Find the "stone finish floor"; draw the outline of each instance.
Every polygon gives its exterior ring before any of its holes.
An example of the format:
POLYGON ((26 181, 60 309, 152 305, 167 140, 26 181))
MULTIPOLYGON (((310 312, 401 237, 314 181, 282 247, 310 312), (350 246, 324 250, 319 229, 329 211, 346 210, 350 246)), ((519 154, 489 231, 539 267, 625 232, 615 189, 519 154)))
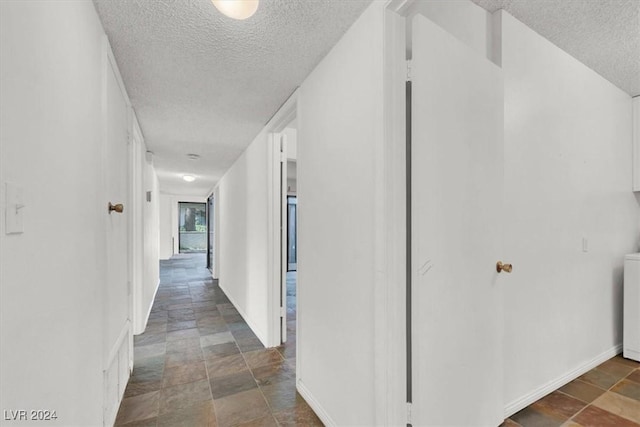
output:
POLYGON ((322 426, 321 422, 295 389, 295 273, 288 275, 288 343, 276 349, 265 349, 257 338, 205 268, 205 254, 176 255, 170 260, 161 262, 161 283, 154 302, 147 328, 144 333, 134 338, 134 368, 116 419, 116 426, 183 426, 187 427, 210 426, 322 426))
MULTIPOLYGON (((183 426, 187 427, 210 426, 322 426, 320 421, 295 389, 296 303, 296 272, 287 274, 287 343, 276 349, 265 349, 205 268, 205 254, 177 255, 170 260, 161 262, 161 282, 152 310, 146 331, 134 339, 134 369, 116 420, 117 426, 183 426)), ((640 363, 616 356, 512 416, 503 423, 501 427, 640 427, 640 363)))
POLYGON ((544 397, 506 420, 503 427, 627 427, 640 427, 640 363, 623 358, 619 355, 600 365, 573 381, 544 397))

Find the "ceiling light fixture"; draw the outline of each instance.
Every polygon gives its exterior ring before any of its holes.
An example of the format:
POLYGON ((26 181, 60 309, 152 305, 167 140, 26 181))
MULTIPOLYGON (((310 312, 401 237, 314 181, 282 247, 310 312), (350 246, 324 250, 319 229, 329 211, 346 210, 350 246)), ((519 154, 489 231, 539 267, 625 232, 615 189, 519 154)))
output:
POLYGON ((187 182, 192 182, 196 180, 195 176, 191 175, 183 175, 183 180, 187 182))
POLYGON ((259 4, 259 0, 212 0, 212 2, 217 9, 223 14, 233 19, 242 20, 249 18, 256 12, 259 4))

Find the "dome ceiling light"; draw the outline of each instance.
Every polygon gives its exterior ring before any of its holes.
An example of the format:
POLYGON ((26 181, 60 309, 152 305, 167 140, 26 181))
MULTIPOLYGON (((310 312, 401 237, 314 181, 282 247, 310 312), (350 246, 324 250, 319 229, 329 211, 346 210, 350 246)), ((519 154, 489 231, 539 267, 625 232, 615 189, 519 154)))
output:
POLYGON ((187 182, 192 182, 196 180, 195 176, 191 175, 183 175, 183 180, 187 182))
POLYGON ((217 9, 223 14, 233 19, 242 20, 249 18, 256 12, 259 4, 259 0, 212 0, 212 2, 217 9))

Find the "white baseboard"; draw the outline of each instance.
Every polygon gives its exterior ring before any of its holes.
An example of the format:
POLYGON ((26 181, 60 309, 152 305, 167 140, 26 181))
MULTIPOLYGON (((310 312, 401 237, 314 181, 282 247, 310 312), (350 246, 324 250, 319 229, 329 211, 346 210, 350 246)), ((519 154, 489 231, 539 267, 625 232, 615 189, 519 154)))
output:
POLYGON ((640 352, 638 351, 627 348, 626 348, 624 349, 623 350, 623 355, 625 358, 637 361, 640 361, 640 352))
POLYGON ((505 406, 505 419, 521 410, 545 396, 570 382, 609 359, 620 353, 622 349, 622 344, 619 344, 600 354, 584 364, 551 381, 536 389, 532 392, 519 398, 505 406))
POLYGON ((147 324, 155 301, 160 284, 160 280, 158 280, 158 281, 155 288, 153 296, 151 300, 145 317, 141 325, 140 324, 141 328, 139 331, 133 331, 133 335, 138 335, 144 333, 147 324))
POLYGON ((218 285, 223 292, 239 313, 247 324, 258 338, 264 346, 268 348, 270 346, 266 343, 268 342, 265 335, 261 329, 256 327, 252 320, 248 317, 241 307, 233 298, 228 291, 224 288, 219 281, 218 285))
POLYGON ((304 384, 302 380, 298 379, 296 387, 300 394, 309 405, 324 424, 328 427, 332 427, 337 426, 337 423, 332 419, 328 413, 317 400, 308 389, 304 384))
POLYGON ((123 342, 129 335, 131 327, 131 323, 129 319, 127 319, 124 324, 120 332, 118 337, 111 348, 105 360, 103 360, 103 370, 108 370, 111 365, 118 354, 123 342))
POLYGON ((131 372, 131 355, 132 335, 131 322, 127 319, 119 335, 104 362, 103 377, 103 425, 110 426, 114 424, 120 404, 123 398, 124 394, 131 372))

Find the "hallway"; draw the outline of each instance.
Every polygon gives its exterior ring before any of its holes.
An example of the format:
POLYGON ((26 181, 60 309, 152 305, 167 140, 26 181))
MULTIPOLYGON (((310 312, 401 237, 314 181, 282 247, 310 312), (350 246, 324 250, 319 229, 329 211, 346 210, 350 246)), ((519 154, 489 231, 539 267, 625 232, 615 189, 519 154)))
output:
POLYGON ((295 389, 295 320, 289 321, 289 344, 278 349, 265 349, 210 275, 204 254, 176 255, 170 260, 161 262, 160 284, 145 332, 134 338, 134 369, 117 416, 116 426, 292 426, 296 425, 313 426, 323 424, 295 389))

